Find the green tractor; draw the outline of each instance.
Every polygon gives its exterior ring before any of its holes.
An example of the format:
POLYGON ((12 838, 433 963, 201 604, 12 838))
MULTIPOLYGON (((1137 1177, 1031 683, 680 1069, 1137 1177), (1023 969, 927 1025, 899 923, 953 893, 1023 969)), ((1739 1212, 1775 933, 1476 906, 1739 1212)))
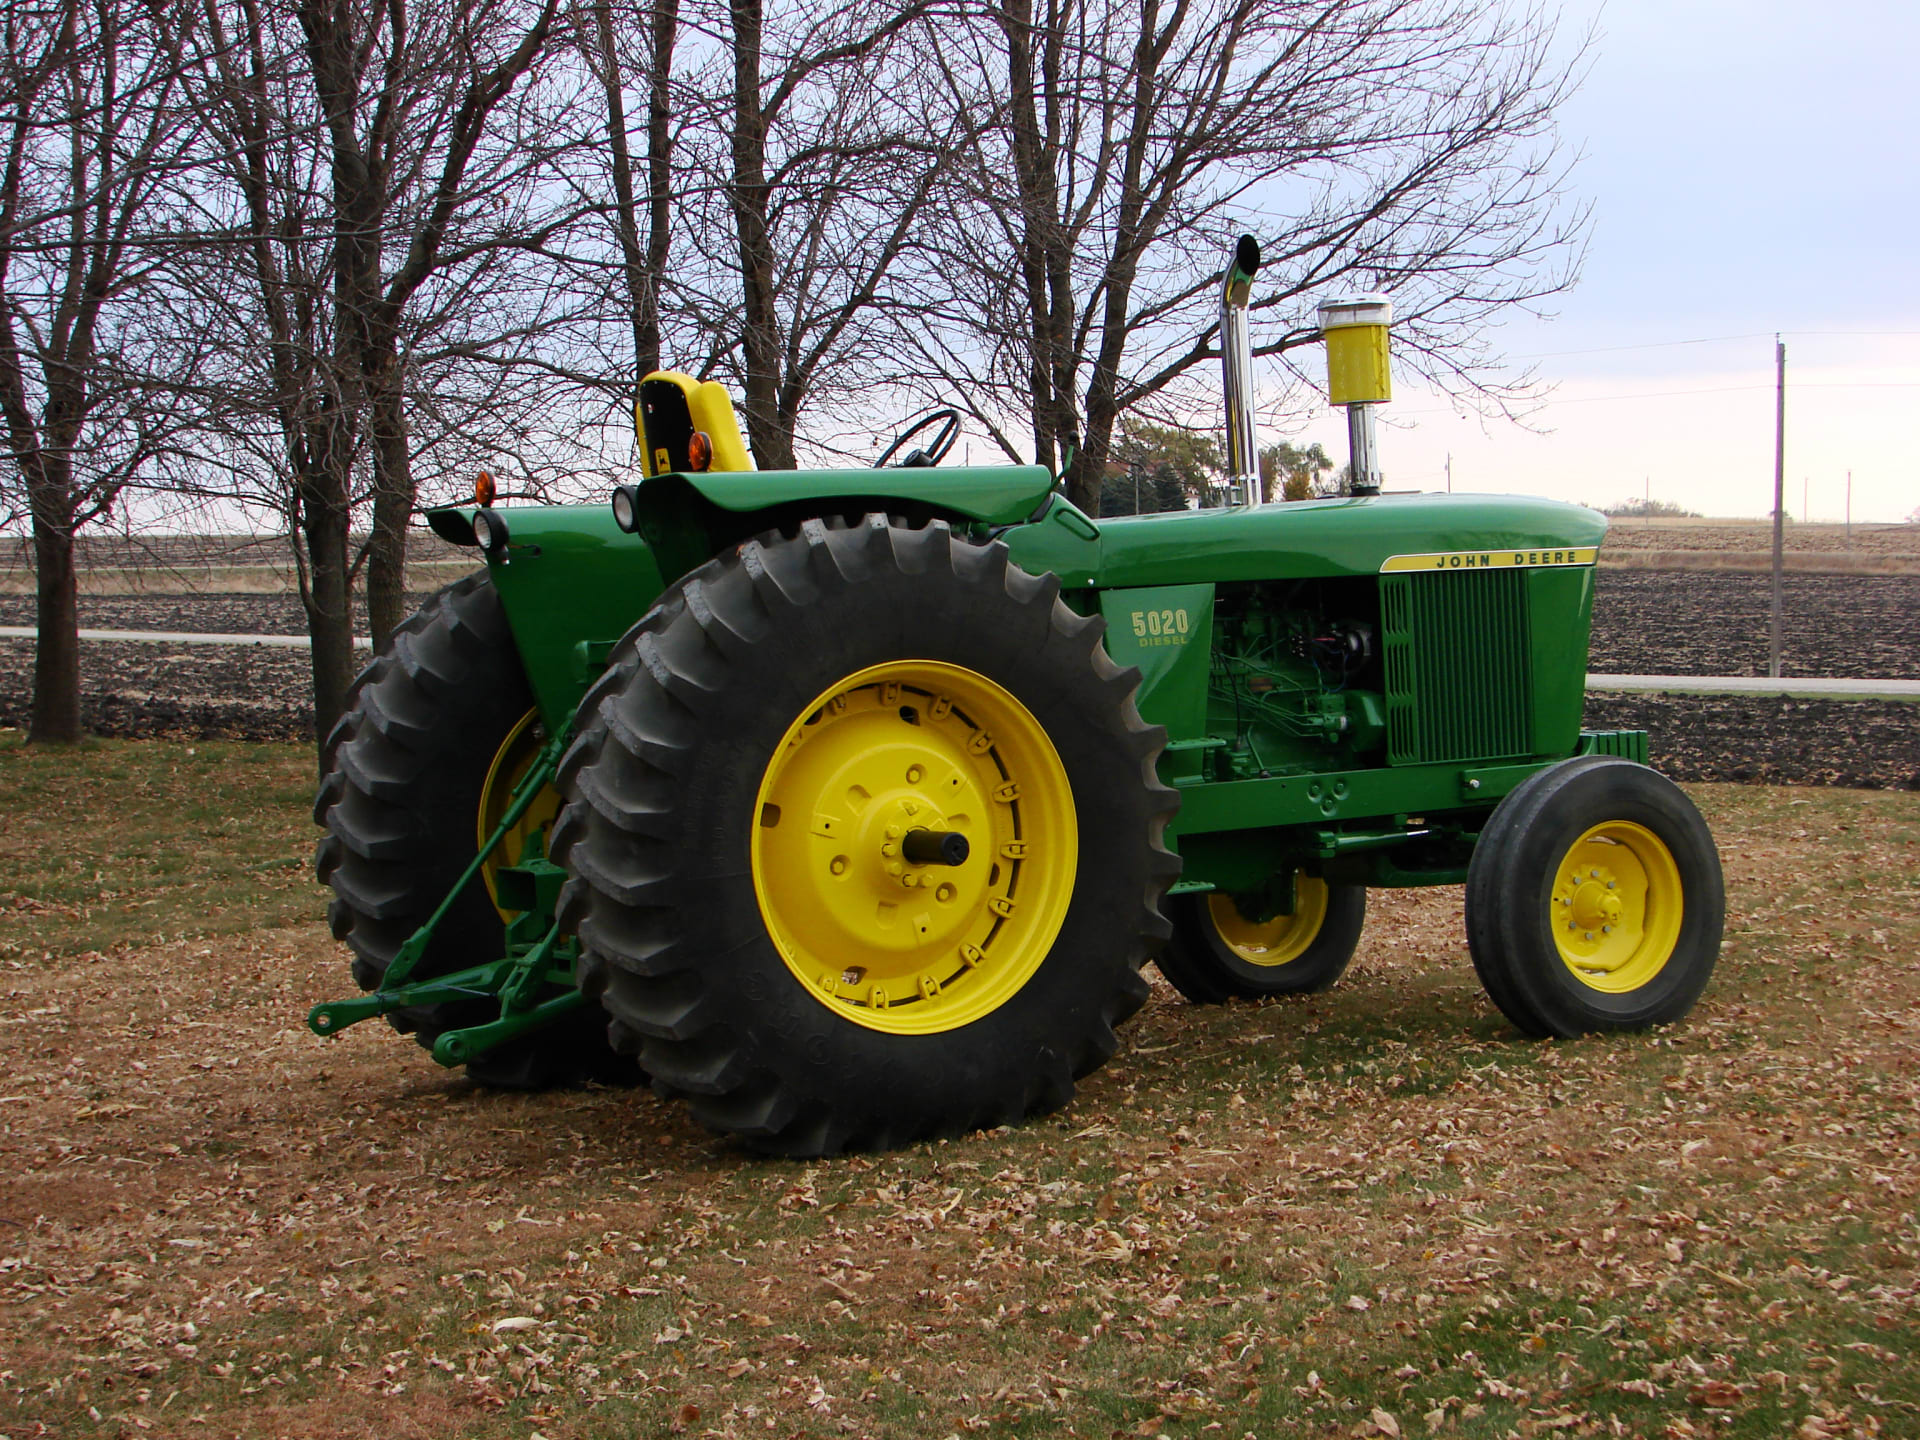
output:
POLYGON ((325 754, 318 869, 364 996, 315 1006, 308 1023, 321 1035, 378 1014, 484 1083, 641 1080, 755 1149, 798 1156, 887 1147, 1011 1122, 1065 1105, 1148 995, 1147 962, 1196 1004, 1319 990, 1337 981, 1360 939, 1369 889, 1465 884, 1469 952, 1489 995, 1520 1031, 1543 1037, 1642 1027, 1684 1016, 1708 981, 1722 937, 1724 884, 1710 832, 1684 793, 1645 764, 1645 734, 1580 729, 1600 515, 1540 499, 1373 492, 1371 404, 1386 398, 1384 318, 1367 304, 1324 308, 1335 400, 1349 404, 1355 497, 1262 504, 1254 455, 1245 308, 1258 248, 1243 239, 1222 287, 1233 505, 1095 522, 1038 466, 939 468, 959 426, 951 411, 913 427, 872 470, 755 472, 723 386, 664 371, 643 380, 635 413, 645 475, 602 506, 474 505, 431 512, 435 532, 483 552, 485 568, 432 597, 361 676, 325 754))

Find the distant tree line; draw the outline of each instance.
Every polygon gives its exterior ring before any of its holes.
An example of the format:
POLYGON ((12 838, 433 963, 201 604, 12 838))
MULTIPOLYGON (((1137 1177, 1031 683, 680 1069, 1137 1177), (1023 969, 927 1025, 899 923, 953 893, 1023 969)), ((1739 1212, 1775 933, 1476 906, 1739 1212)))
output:
MULTIPOLYGON (((1316 340, 1311 299, 1338 288, 1391 291, 1403 361, 1454 393, 1501 406, 1515 383, 1480 340, 1489 314, 1563 289, 1575 269, 1586 217, 1567 201, 1552 120, 1578 59, 1536 7, 1497 0, 650 0, 469 0, 428 7, 387 0, 16 0, 5 9, 0 117, 0 526, 31 533, 40 620, 31 738, 68 741, 79 734, 75 532, 207 504, 243 508, 288 537, 311 635, 316 722, 323 737, 343 709, 352 671, 353 595, 363 594, 376 643, 403 621, 408 525, 424 500, 451 500, 482 464, 528 495, 600 475, 627 458, 600 438, 629 411, 636 375, 666 365, 730 384, 761 468, 865 448, 882 414, 936 401, 961 407, 992 448, 1060 469, 1071 499, 1090 511, 1149 462, 1155 501, 1205 498, 1203 427, 1217 410, 1216 293, 1225 241, 1251 229, 1269 256, 1256 299, 1258 354, 1280 359, 1316 340)), ((1324 484, 1325 456, 1281 462, 1288 486, 1324 484)))
POLYGON ((1700 512, 1689 509, 1676 502, 1646 498, 1632 498, 1599 507, 1602 513, 1610 517, 1667 518, 1698 518, 1700 512))
MULTIPOLYGON (((1098 515, 1107 517, 1219 506, 1230 502, 1223 447, 1217 433, 1157 425, 1130 417, 1122 417, 1100 494, 1098 515)), ((1284 502, 1349 494, 1347 466, 1337 467, 1320 444, 1281 442, 1261 448, 1259 460, 1264 492, 1271 500, 1284 502)))

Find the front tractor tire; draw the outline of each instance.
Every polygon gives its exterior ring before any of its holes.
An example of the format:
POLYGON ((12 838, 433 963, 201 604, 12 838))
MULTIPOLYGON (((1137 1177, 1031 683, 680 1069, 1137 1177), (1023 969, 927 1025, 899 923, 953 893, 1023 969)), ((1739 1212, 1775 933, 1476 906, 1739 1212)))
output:
POLYGON ((1491 817, 1470 861, 1466 894, 1466 925, 1470 954, 1486 991, 1517 1028, 1532 1036, 1569 1038, 1587 1033, 1637 1029, 1681 1019, 1707 985, 1719 953, 1726 910, 1720 860, 1706 823, 1684 791, 1656 771, 1617 757, 1591 756, 1568 760, 1533 775, 1504 799, 1491 817))
POLYGON ((1332 987, 1346 971, 1361 938, 1366 908, 1366 887, 1296 875, 1294 912, 1260 920, 1246 918, 1232 895, 1220 892, 1177 896, 1172 907, 1173 936, 1157 963, 1163 975, 1192 1004, 1218 1004, 1234 998, 1253 999, 1320 992, 1332 987))
POLYGON ((1149 993, 1139 970, 1168 933, 1158 906, 1179 865, 1160 840, 1177 798, 1154 775, 1165 732, 1142 724, 1131 700, 1139 675, 1113 665, 1101 644, 1103 626, 1059 602, 1057 579, 1018 570, 1001 544, 971 544, 940 522, 912 529, 872 514, 854 525, 810 519, 790 538, 771 534, 707 563, 677 584, 621 643, 582 709, 583 733, 563 762, 558 782, 569 803, 556 830, 556 856, 572 873, 560 910, 583 942, 583 984, 602 993, 617 1047, 636 1054, 662 1095, 686 1098, 699 1120, 762 1151, 799 1156, 888 1147, 1010 1122, 1061 1106, 1117 1046, 1115 1029, 1149 993))
MULTIPOLYGON (((400 947, 434 913, 506 807, 505 798, 538 751, 541 738, 532 696, 500 601, 485 571, 436 592, 396 631, 389 646, 355 679, 346 713, 327 739, 314 818, 327 832, 316 852, 317 877, 334 892, 327 912, 332 933, 352 951, 352 974, 362 990, 377 990, 400 947)), ((630 1083, 640 1078, 631 1061, 609 1049, 603 1018, 589 1008, 477 1057, 465 1067, 472 1080, 504 1088, 535 1088, 590 1079, 630 1083)), ((491 899, 491 869, 473 879, 439 926, 412 976, 422 980, 498 959, 505 953, 505 920, 491 899)), ((429 1050, 441 1033, 499 1018, 498 1002, 479 1000, 408 1007, 388 1018, 429 1050)), ((551 820, 559 801, 542 797, 505 847, 514 851, 529 829, 551 820)))

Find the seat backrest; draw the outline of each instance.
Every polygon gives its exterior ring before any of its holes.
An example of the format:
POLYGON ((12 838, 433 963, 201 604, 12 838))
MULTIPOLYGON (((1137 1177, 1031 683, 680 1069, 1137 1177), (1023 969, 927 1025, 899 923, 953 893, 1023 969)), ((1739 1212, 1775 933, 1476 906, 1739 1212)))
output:
POLYGON ((643 469, 647 477, 690 469, 688 445, 695 430, 705 432, 712 444, 712 471, 751 471, 756 468, 741 435, 730 394, 721 382, 701 382, 681 372, 656 371, 642 379, 635 409, 636 432, 640 443, 643 469))

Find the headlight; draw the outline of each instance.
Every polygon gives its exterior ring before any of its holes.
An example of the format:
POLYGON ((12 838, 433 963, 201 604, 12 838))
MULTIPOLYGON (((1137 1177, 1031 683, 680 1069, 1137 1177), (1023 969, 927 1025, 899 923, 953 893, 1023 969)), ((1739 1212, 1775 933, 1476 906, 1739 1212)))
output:
POLYGON ((475 539, 481 549, 491 558, 505 551, 508 541, 508 528, 502 516, 492 508, 479 508, 472 517, 472 527, 475 539))
POLYGON ((625 533, 635 533, 637 528, 636 498, 632 486, 615 486, 611 499, 612 514, 618 528, 625 533))

